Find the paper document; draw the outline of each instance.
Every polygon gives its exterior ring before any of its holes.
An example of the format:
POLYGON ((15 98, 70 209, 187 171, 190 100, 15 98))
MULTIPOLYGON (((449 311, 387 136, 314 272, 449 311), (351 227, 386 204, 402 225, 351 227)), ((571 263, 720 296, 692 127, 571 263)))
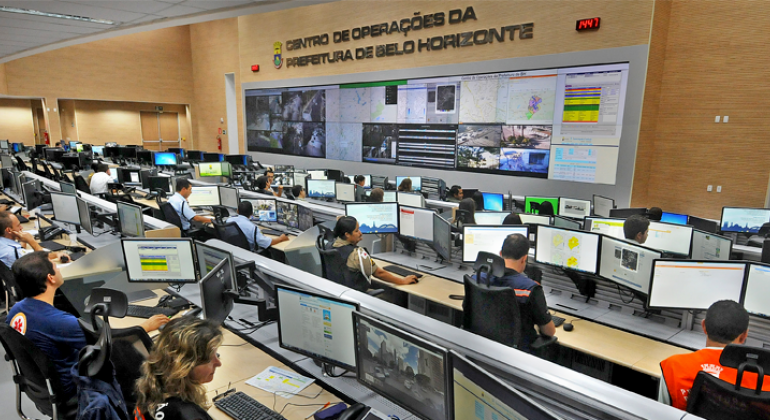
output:
POLYGON ((293 372, 270 366, 261 373, 246 381, 246 384, 259 388, 268 392, 277 393, 283 397, 288 398, 300 392, 315 381, 314 379, 308 378, 293 372))

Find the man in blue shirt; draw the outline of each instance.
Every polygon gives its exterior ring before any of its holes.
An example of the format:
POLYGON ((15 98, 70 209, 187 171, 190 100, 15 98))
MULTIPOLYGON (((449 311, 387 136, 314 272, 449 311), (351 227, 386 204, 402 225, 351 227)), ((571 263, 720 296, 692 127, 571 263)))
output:
POLYGON ((252 251, 261 250, 285 241, 289 240, 286 234, 280 236, 272 239, 262 234, 259 229, 250 219, 253 214, 253 206, 251 202, 243 201, 238 205, 238 216, 229 218, 228 223, 233 223, 239 226, 248 241, 252 251))
POLYGON ((182 226, 182 230, 185 231, 189 230, 191 226, 191 221, 196 221, 202 223, 210 223, 211 219, 210 218, 198 215, 192 209, 186 199, 192 194, 192 186, 188 179, 178 179, 176 185, 176 192, 172 197, 168 199, 168 203, 172 206, 181 219, 182 226))
MULTIPOLYGON (((24 244, 28 244, 33 251, 42 251, 43 249, 34 238, 31 233, 23 231, 21 224, 15 215, 6 211, 0 211, 0 232, 2 232, 2 236, 0 236, 0 260, 10 269, 15 261, 22 256, 32 251, 24 248, 24 244)), ((50 259, 56 259, 60 257, 59 253, 52 252, 48 254, 50 259)))

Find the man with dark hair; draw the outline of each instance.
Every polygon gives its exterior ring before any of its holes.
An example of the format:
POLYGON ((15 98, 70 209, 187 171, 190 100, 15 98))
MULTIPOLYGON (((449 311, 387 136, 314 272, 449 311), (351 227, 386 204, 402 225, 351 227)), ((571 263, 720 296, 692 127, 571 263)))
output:
POLYGON ((661 208, 657 207, 651 207, 647 212, 647 218, 652 221, 660 221, 662 218, 663 212, 661 208))
POLYGON ((95 172, 91 178, 90 185, 90 189, 92 194, 103 194, 107 193, 108 188, 107 187, 108 183, 114 182, 108 164, 104 163, 99 163, 94 166, 95 172))
MULTIPOLYGON (((75 316, 54 307, 54 296, 57 290, 63 283, 61 272, 55 264, 49 260, 47 252, 35 252, 19 258, 13 265, 12 272, 25 298, 14 305, 6 318, 6 322, 17 331, 24 335, 48 356, 59 374, 64 392, 65 401, 76 395, 76 388, 69 371, 78 361, 78 352, 86 345, 85 336, 75 316)), ((157 315, 140 324, 147 332, 153 331, 170 320, 163 315, 157 315)))
POLYGON ((368 202, 376 203, 380 203, 384 201, 384 190, 380 188, 374 188, 371 193, 369 197, 368 202))
POLYGON ((238 216, 229 218, 227 223, 233 223, 239 226, 239 227, 246 237, 252 251, 264 249, 276 244, 289 240, 286 234, 280 236, 272 239, 262 234, 260 230, 251 220, 253 213, 253 206, 251 202, 247 201, 242 201, 237 207, 238 216))
POLYGON ((556 330, 547 306, 543 290, 540 284, 527 277, 524 273, 527 262, 530 243, 526 237, 520 234, 510 234, 504 241, 500 255, 505 260, 505 271, 503 277, 497 278, 493 277, 490 282, 490 286, 507 287, 514 289, 520 313, 522 332, 521 342, 518 348, 523 351, 532 352, 531 343, 537 339, 538 335, 533 326, 537 325, 540 335, 551 336, 555 335, 556 330))
POLYGON ((191 226, 191 221, 196 221, 200 223, 210 223, 211 219, 207 217, 196 214, 192 209, 186 199, 192 194, 192 186, 189 180, 181 178, 176 181, 176 193, 168 199, 168 203, 172 206, 181 219, 182 226, 182 230, 185 231, 189 230, 191 226))
MULTIPOLYGON (((274 179, 275 175, 272 169, 268 169, 265 173, 266 178, 267 176, 267 186, 272 186, 273 182, 274 184, 274 179)), ((279 184, 277 191, 278 192, 273 194, 276 196, 281 196, 283 193, 283 186, 279 184)))
POLYGON ((356 175, 354 178, 355 187, 355 191, 354 200, 357 202, 366 202, 366 195, 365 184, 366 178, 362 175, 356 175))
MULTIPOLYGON (((0 248, 0 260, 10 269, 16 260, 31 251, 28 250, 23 246, 28 245, 34 251, 44 251, 43 247, 36 241, 31 233, 23 231, 21 224, 15 215, 6 211, 0 211, 0 248)), ((49 259, 56 259, 60 257, 59 253, 52 252, 48 254, 49 259)))
MULTIPOLYGON (((706 348, 692 353, 671 356, 660 363, 662 372, 659 388, 658 400, 663 403, 671 405, 682 410, 686 409, 688 398, 696 376, 701 371, 705 371, 720 379, 733 384, 737 382, 737 370, 719 365, 719 360, 723 349, 730 344, 744 344, 747 338, 749 322, 749 316, 743 306, 732 300, 722 300, 711 305, 707 311, 705 319, 701 323, 703 331, 706 335, 706 348)), ((745 372, 741 385, 746 388, 755 389, 757 378, 756 374, 749 372, 745 372)), ((770 381, 765 380, 762 387, 763 391, 770 391, 770 381)))
POLYGON ((270 190, 267 176, 262 175, 256 178, 255 184, 257 188, 257 192, 262 194, 271 195, 275 195, 271 188, 270 190))
POLYGON ((459 185, 454 185, 449 189, 449 194, 447 198, 447 202, 451 202, 458 203, 463 200, 463 191, 461 186, 459 185))
POLYGON ((640 244, 644 244, 648 237, 650 221, 646 217, 639 215, 632 215, 625 220, 623 228, 625 237, 626 239, 635 241, 640 244))
POLYGON ((295 200, 304 200, 306 197, 306 193, 304 187, 301 185, 295 185, 291 190, 293 196, 294 196, 295 200))

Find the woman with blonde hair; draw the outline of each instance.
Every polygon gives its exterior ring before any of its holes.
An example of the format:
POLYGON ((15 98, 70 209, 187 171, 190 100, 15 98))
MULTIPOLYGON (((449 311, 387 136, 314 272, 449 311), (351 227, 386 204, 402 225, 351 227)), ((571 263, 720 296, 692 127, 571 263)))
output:
POLYGON ((206 411, 211 406, 207 400, 204 384, 212 381, 215 370, 221 365, 217 351, 223 340, 223 335, 219 326, 211 321, 188 317, 183 317, 171 320, 161 332, 148 358, 141 367, 143 376, 137 382, 137 406, 134 412, 134 420, 150 420, 154 419, 175 420, 212 420, 206 411))

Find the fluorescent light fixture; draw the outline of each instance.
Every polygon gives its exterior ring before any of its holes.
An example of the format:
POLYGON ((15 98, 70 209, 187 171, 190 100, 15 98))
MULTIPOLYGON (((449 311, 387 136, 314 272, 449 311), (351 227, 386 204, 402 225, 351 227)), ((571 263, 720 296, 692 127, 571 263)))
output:
POLYGON ((0 12, 5 12, 47 17, 65 19, 108 25, 116 25, 119 23, 111 20, 101 19, 71 15, 43 12, 29 9, 25 9, 5 6, 0 5, 0 12))

